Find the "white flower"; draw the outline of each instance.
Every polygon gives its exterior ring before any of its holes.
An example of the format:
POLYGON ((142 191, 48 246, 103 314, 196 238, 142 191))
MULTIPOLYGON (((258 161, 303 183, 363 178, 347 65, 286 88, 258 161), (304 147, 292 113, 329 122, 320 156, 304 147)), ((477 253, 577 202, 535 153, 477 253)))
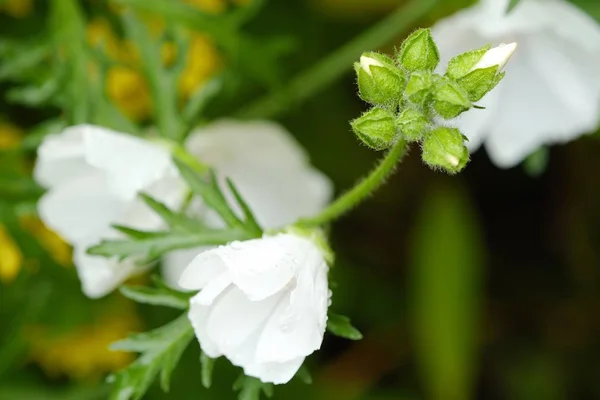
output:
POLYGON ((307 238, 291 234, 281 234, 242 242, 235 242, 202 253, 196 257, 183 273, 179 283, 182 288, 201 291, 190 300, 189 317, 204 353, 213 358, 223 355, 234 364, 243 368, 246 375, 258 378, 264 382, 279 384, 287 383, 302 365, 304 358, 320 348, 325 330, 330 296, 327 280, 328 269, 322 250, 307 238))
POLYGON ((139 269, 133 260, 120 261, 87 255, 86 248, 97 243, 102 239, 119 237, 118 233, 111 228, 111 224, 119 224, 143 230, 158 229, 162 224, 161 220, 136 197, 138 192, 143 190, 171 207, 175 207, 181 202, 185 192, 176 169, 172 164, 169 150, 136 137, 89 125, 80 125, 68 128, 61 133, 47 137, 38 150, 38 158, 34 172, 35 179, 49 191, 39 200, 38 211, 45 224, 74 246, 74 260, 85 294, 90 297, 100 297, 111 291, 139 269))
MULTIPOLYGON (((221 181, 226 177, 231 178, 252 210, 261 226, 267 228, 279 228, 294 222, 300 218, 314 215, 326 206, 332 197, 332 186, 329 179, 310 165, 309 159, 305 151, 283 127, 273 122, 263 121, 242 122, 230 120, 222 120, 192 132, 185 145, 186 149, 199 160, 215 168, 221 181)), ((175 287, 183 269, 195 256, 207 248, 174 251, 165 257, 163 263, 163 274, 166 281, 175 287)), ((210 225, 218 226, 219 222, 213 213, 208 213, 205 218, 210 225)), ((200 206, 196 214, 204 214, 200 206)))
POLYGON ((511 58, 515 51, 517 47, 517 43, 512 43, 508 44, 502 44, 496 47, 489 49, 481 58, 471 69, 469 72, 479 69, 483 69, 495 66, 498 66, 498 71, 503 69, 507 62, 511 58))
POLYGON ((473 150, 483 142, 494 164, 503 167, 513 166, 542 145, 567 142, 597 129, 600 108, 600 26, 590 17, 565 0, 523 0, 507 15, 508 0, 482 0, 477 4, 437 23, 432 31, 441 53, 449 57, 490 43, 507 42, 519 42, 519 50, 506 67, 506 76, 496 89, 492 90, 481 103, 487 110, 472 110, 457 119, 457 125, 469 139, 468 145, 473 150))

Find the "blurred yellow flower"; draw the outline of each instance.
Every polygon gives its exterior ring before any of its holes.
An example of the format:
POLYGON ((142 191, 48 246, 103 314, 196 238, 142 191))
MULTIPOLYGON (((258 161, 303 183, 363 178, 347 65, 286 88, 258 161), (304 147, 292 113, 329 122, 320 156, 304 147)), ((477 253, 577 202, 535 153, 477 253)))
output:
POLYGON ((34 0, 6 0, 0 3, 0 11, 5 13, 12 17, 17 18, 24 18, 28 16, 32 13, 34 6, 34 0))
POLYGON ((0 149, 9 149, 17 146, 21 139, 23 135, 21 130, 16 126, 6 122, 0 122, 0 149))
POLYGON ((25 335, 30 347, 30 357, 32 361, 40 365, 48 375, 54 377, 67 376, 73 379, 80 380, 95 381, 100 379, 107 373, 119 370, 126 366, 134 360, 135 354, 129 353, 112 351, 108 348, 111 343, 122 339, 132 332, 140 331, 141 323, 132 304, 123 301, 119 306, 110 309, 111 313, 89 324, 80 326, 70 331, 60 334, 52 334, 47 327, 39 326, 31 326, 26 329, 25 335))
POLYGON ((0 281, 5 284, 12 282, 17 276, 22 266, 23 258, 21 251, 2 225, 0 225, 0 281))
POLYGON ((194 34, 191 39, 187 57, 186 64, 179 81, 179 91, 184 98, 189 98, 197 90, 209 79, 217 72, 221 65, 221 60, 216 48, 207 36, 204 35, 194 34))
POLYGON ((44 225, 40 219, 29 216, 20 217, 20 223, 22 227, 38 240, 41 246, 45 248, 54 260, 60 265, 65 266, 71 266, 72 252, 71 247, 59 236, 44 225))

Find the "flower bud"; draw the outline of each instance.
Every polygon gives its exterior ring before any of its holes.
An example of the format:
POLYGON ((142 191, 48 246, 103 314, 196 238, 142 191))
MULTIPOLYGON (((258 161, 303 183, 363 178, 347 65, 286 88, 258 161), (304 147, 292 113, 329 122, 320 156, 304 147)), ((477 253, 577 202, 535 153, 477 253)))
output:
POLYGON ((399 63, 408 71, 433 71, 440 61, 440 57, 438 49, 432 37, 429 29, 419 29, 411 34, 402 44, 398 58, 399 63))
POLYGON ((457 83, 447 78, 442 78, 436 85, 434 89, 433 102, 433 107, 443 119, 452 119, 471 108, 472 104, 469 98, 469 94, 457 83))
POLYGON ((423 106, 431 99, 431 90, 434 80, 431 73, 425 72, 415 72, 410 75, 404 94, 412 103, 423 106))
POLYGON ((362 55, 359 62, 354 64, 358 80, 359 93, 361 98, 365 101, 375 105, 385 105, 395 103, 400 99, 402 91, 406 83, 406 79, 403 72, 395 66, 393 60, 385 55, 373 52, 369 52, 362 55))
POLYGON ((459 173, 466 165, 469 159, 469 153, 467 148, 464 143, 465 138, 457 128, 439 127, 428 134, 423 141, 422 148, 422 158, 424 162, 434 169, 441 168, 451 174, 459 173))
POLYGON ((411 108, 406 108, 397 119, 396 123, 404 139, 408 142, 413 142, 420 141, 429 128, 429 122, 426 116, 419 110, 411 108))
POLYGON ((506 64, 516 49, 517 45, 515 42, 507 45, 501 45, 492 49, 488 46, 462 54, 454 58, 450 61, 446 75, 451 78, 456 80, 460 85, 468 93, 470 101, 477 101, 494 88, 504 77, 504 73, 500 71, 506 64))
POLYGON ((351 126, 354 132, 364 144, 375 150, 383 150, 391 146, 397 140, 397 130, 395 124, 395 117, 393 113, 387 110, 380 108, 373 108, 365 113, 360 117, 351 122, 351 126))

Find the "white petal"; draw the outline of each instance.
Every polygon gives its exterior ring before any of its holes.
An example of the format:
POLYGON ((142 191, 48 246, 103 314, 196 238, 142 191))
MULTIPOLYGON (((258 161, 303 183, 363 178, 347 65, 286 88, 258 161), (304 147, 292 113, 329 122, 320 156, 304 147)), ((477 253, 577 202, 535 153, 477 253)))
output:
POLYGON ((257 345, 256 358, 259 363, 274 362, 285 362, 300 357, 306 356, 320 348, 325 330, 329 293, 327 285, 327 267, 320 254, 308 253, 299 271, 295 288, 291 293, 288 301, 282 301, 267 322, 257 345))
POLYGON ((298 267, 303 259, 305 250, 312 244, 307 240, 293 235, 282 235, 240 242, 233 242, 214 251, 221 253, 221 259, 225 265, 234 284, 242 290, 250 300, 257 301, 268 297, 280 291, 290 283, 298 267))
POLYGON ((191 134, 186 142, 186 148, 202 161, 216 168, 221 172, 227 175, 231 175, 231 171, 242 169, 249 165, 260 165, 266 167, 277 167, 282 165, 295 166, 302 166, 307 164, 307 156, 304 150, 282 126, 270 121, 246 121, 222 120, 198 129, 191 134))
POLYGON ((216 358, 222 355, 217 346, 209 337, 206 331, 207 320, 210 312, 210 306, 204 306, 198 303, 194 297, 190 302, 190 308, 188 314, 188 318, 195 331, 195 335, 199 342, 203 352, 208 356, 212 358, 216 358))
POLYGON ((54 134, 47 136, 39 147, 37 151, 38 156, 33 174, 36 181, 46 188, 50 188, 77 178, 94 172, 94 168, 86 163, 84 156, 83 140, 82 135, 82 126, 70 127, 58 134, 54 134))
POLYGON ((282 363, 261 363, 248 365, 244 367, 244 373, 249 376, 255 377, 264 382, 276 384, 284 384, 289 382, 294 376, 303 364, 305 357, 301 357, 282 363))
POLYGON ((98 239, 107 229, 111 222, 117 220, 126 208, 127 204, 111 195, 107 189, 105 179, 100 174, 87 177, 81 177, 76 180, 52 189, 42 197, 38 203, 38 210, 40 217, 45 224, 69 242, 74 243, 87 239, 98 239))
POLYGON ((570 41, 574 44, 586 48, 588 51, 596 53, 600 51, 600 25, 590 16, 576 6, 569 2, 560 0, 561 1, 550 1, 539 4, 539 8, 538 12, 543 12, 547 14, 549 20, 554 22, 552 26, 559 34, 570 41))
MULTIPOLYGON (((583 130, 590 121, 582 119, 582 114, 573 109, 550 88, 541 73, 528 58, 530 43, 523 41, 522 52, 519 52, 507 67, 507 75, 503 84, 502 99, 489 136, 486 142, 486 148, 495 164, 502 167, 508 167, 513 166, 542 145, 570 140, 582 134, 583 130)), ((591 116, 597 118, 595 114, 591 116)))
POLYGON ((86 159, 89 164, 106 172, 111 189, 120 197, 127 200, 133 199, 138 191, 142 190, 168 175, 174 173, 174 167, 171 162, 169 151, 157 145, 136 137, 93 126, 86 126, 83 132, 86 159))
MULTIPOLYGON (((284 294, 277 294, 261 301, 254 302, 249 300, 238 288, 233 287, 213 302, 210 314, 207 321, 207 333, 210 338, 219 348, 223 354, 229 358, 230 353, 244 351, 238 347, 247 340, 250 335, 262 326, 267 318, 272 314, 274 309, 281 300, 284 294)), ((256 349, 251 348, 247 350, 251 352, 256 349)))
POLYGON ((230 289, 231 283, 232 283, 228 273, 224 272, 213 279, 201 290, 199 294, 194 297, 193 301, 201 305, 206 306, 210 305, 214 302, 216 298, 228 289, 230 289))
POLYGON ((172 251, 165 255, 162 260, 162 276, 165 282, 170 286, 177 289, 184 289, 178 285, 184 271, 199 254, 205 251, 212 249, 213 247, 206 246, 208 247, 202 247, 190 249, 184 249, 172 251))
POLYGON ((136 266, 135 260, 127 260, 119 262, 118 260, 86 254, 86 248, 94 243, 85 243, 74 247, 74 263, 77 269, 78 275, 82 285, 82 289, 85 295, 91 298, 99 298, 111 292, 126 280, 134 274, 142 272, 145 268, 136 266))
POLYGON ((209 284, 209 282, 225 272, 227 269, 219 254, 214 252, 218 249, 213 249, 208 251, 198 254, 185 269, 179 280, 179 286, 188 290, 199 290, 205 287, 209 284))

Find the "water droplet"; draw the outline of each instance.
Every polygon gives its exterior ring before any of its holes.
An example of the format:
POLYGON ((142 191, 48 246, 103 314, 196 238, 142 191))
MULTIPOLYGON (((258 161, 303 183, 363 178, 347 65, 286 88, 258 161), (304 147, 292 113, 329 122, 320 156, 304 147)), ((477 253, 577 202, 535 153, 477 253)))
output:
POLYGON ((299 265, 300 261, 296 258, 293 258, 292 260, 293 264, 298 265, 299 265))
POLYGON ((281 331, 285 333, 289 333, 291 330, 291 328, 289 324, 284 324, 280 325, 280 327, 281 331))

